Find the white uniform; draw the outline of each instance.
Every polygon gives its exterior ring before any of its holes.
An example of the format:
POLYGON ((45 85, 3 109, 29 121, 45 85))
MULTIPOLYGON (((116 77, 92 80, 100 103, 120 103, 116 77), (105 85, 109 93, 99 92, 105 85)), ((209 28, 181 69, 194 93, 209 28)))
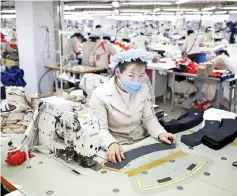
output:
POLYGON ((135 49, 145 49, 146 51, 146 45, 144 44, 149 43, 149 41, 148 37, 143 35, 138 35, 140 36, 135 37, 133 42, 133 46, 131 46, 135 49))
POLYGON ((82 53, 83 54, 82 59, 82 65, 91 65, 91 62, 92 54, 91 54, 93 49, 96 44, 96 43, 89 40, 83 44, 82 53))
POLYGON ((136 94, 132 94, 126 93, 120 90, 117 86, 115 82, 115 76, 107 82, 98 87, 92 94, 90 102, 91 108, 94 115, 99 119, 100 125, 100 144, 103 149, 107 150, 109 145, 114 142, 118 142, 121 144, 131 144, 144 138, 150 135, 158 140, 158 136, 162 133, 166 131, 159 123, 156 117, 153 109, 148 87, 145 83, 141 90, 136 94))
POLYGON ((65 51, 65 56, 68 60, 69 59, 75 60, 77 56, 77 53, 81 52, 82 48, 82 44, 81 43, 77 38, 78 37, 71 37, 73 38, 69 38, 66 44, 65 51))
POLYGON ((224 54, 220 54, 222 55, 217 56, 213 61, 215 65, 218 69, 225 70, 230 70, 236 73, 237 73, 237 68, 236 63, 232 60, 231 59, 231 58, 224 54))
POLYGON ((129 37, 130 33, 130 29, 128 27, 124 27, 126 28, 123 28, 123 32, 122 37, 124 39, 131 39, 129 37))
POLYGON ((184 46, 183 46, 187 53, 187 55, 193 54, 200 53, 200 49, 201 39, 199 35, 197 37, 197 34, 193 33, 187 36, 186 37, 184 44, 184 46))
POLYGON ((92 56, 94 56, 95 65, 96 67, 105 68, 107 69, 110 62, 110 56, 112 56, 116 54, 116 50, 114 46, 110 41, 106 40, 105 40, 101 42, 97 42, 94 47, 92 51, 92 56))

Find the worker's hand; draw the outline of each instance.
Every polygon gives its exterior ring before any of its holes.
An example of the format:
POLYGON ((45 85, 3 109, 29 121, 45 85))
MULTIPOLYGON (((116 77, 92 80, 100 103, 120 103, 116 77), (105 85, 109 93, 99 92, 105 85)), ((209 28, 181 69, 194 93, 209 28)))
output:
POLYGON ((125 159, 122 147, 117 143, 114 143, 110 145, 108 151, 108 160, 111 162, 116 163, 117 161, 121 162, 123 158, 124 159, 125 159))
POLYGON ((160 134, 158 138, 162 141, 168 144, 176 143, 176 136, 173 134, 166 132, 164 132, 160 134))

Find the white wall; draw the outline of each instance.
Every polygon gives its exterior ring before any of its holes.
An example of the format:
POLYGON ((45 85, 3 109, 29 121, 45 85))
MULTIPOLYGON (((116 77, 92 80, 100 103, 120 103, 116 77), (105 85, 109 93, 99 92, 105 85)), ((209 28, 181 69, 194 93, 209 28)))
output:
MULTIPOLYGON (((49 30, 50 56, 48 59, 46 54, 43 55, 45 59, 45 65, 56 65, 55 51, 55 42, 54 22, 53 15, 53 1, 15 1, 16 15, 16 24, 18 43, 19 54, 20 66, 25 72, 25 79, 27 83, 26 90, 34 93, 38 92, 38 83, 40 78, 45 71, 44 64, 42 58, 42 53, 44 49, 48 49, 45 46, 46 31, 44 26, 48 26, 49 30)), ((45 76, 41 85, 42 92, 52 92, 52 87, 53 81, 47 76, 45 76)))

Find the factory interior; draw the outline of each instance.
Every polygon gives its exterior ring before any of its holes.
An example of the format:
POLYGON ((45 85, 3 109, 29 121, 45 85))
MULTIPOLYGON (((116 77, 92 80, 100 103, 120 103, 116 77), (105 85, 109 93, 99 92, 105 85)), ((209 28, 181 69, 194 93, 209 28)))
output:
POLYGON ((1 113, 0 117, 1 133, 1 168, 0 172, 1 196, 77 196, 114 196, 167 196, 171 195, 182 196, 237 196, 237 0, 74 0, 1 0, 0 6, 1 28, 1 48, 0 52, 1 74, 1 113))

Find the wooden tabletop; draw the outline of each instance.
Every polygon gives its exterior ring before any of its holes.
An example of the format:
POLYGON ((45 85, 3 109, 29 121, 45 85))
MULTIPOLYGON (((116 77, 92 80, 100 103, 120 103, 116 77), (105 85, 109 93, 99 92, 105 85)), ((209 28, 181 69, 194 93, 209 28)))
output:
MULTIPOLYGON (((61 70, 64 72, 68 72, 76 74, 82 74, 91 73, 95 73, 107 70, 104 68, 95 67, 82 65, 77 65, 79 66, 73 66, 73 68, 65 68, 65 67, 61 70)), ((51 70, 60 71, 60 67, 56 66, 44 66, 48 69, 51 70)))

